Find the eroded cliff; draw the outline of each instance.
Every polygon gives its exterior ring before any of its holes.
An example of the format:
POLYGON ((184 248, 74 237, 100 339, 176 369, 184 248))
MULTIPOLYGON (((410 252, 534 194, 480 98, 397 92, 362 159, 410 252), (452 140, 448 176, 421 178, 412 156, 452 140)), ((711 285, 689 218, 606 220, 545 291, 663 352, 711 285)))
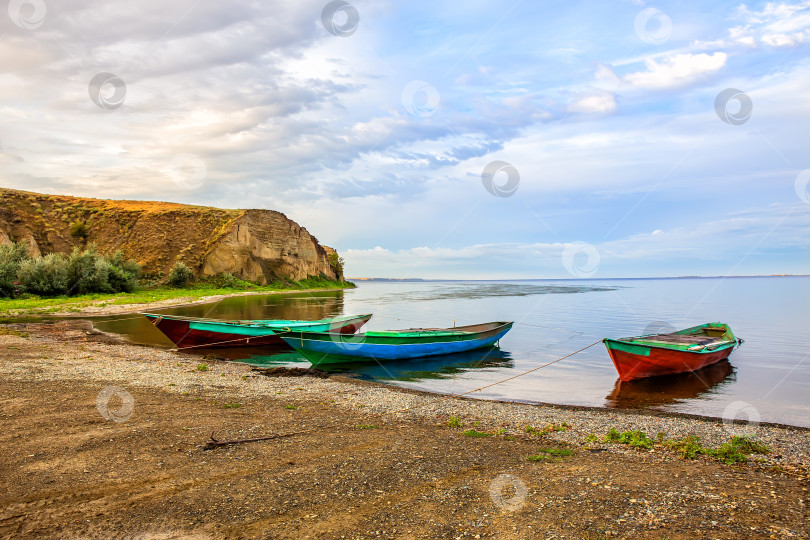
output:
POLYGON ((144 273, 158 276, 167 273, 177 260, 183 262, 200 275, 209 276, 226 273, 262 284, 278 280, 299 280, 320 275, 335 280, 344 279, 339 270, 330 264, 329 255, 333 250, 323 247, 308 231, 279 212, 264 210, 232 210, 158 202, 105 200, 41 194, 0 188, 0 242, 25 241, 33 256, 55 252, 69 253, 74 247, 82 247, 91 242, 96 244, 101 252, 110 253, 120 250, 125 257, 139 261, 144 273))

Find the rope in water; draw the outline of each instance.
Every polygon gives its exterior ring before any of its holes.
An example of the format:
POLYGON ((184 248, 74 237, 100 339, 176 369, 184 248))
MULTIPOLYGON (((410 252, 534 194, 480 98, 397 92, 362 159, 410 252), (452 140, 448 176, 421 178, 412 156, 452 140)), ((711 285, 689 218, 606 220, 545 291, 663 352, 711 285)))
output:
POLYGON ((115 322, 125 320, 129 320, 142 318, 142 315, 129 316, 125 317, 116 318, 108 319, 96 319, 95 316, 89 313, 72 316, 74 315, 70 316, 63 320, 78 319, 85 320, 89 320, 93 323, 100 323, 115 322))
POLYGON ((456 398, 480 391, 509 381, 526 375, 544 368, 582 352, 600 343, 601 339, 569 354, 542 365, 512 376, 486 385, 478 388, 457 394, 453 394, 428 402, 388 413, 382 413, 383 415, 388 414, 394 414, 408 411, 425 406, 456 398))
MULTIPOLYGON (((461 393, 448 395, 434 400, 397 410, 378 413, 381 417, 398 414, 463 396, 489 388, 526 375, 544 368, 580 353, 600 343, 601 339, 571 353, 539 366, 523 372, 478 388, 461 393)), ((211 434, 211 440, 204 449, 212 449, 220 446, 272 439, 297 435, 305 434, 320 430, 338 426, 340 424, 335 423, 331 425, 314 427, 309 429, 282 434, 278 434, 266 437, 231 441, 218 441, 213 437, 214 433, 211 434)))
POLYGON ((244 341, 248 344, 251 339, 262 338, 277 335, 271 331, 271 333, 234 339, 230 340, 226 340, 208 343, 199 344, 180 347, 179 346, 171 350, 178 351, 201 347, 206 348, 222 344, 234 342, 240 342, 244 341))
MULTIPOLYGON (((600 339, 578 350, 536 367, 517 374, 468 391, 444 396, 434 400, 397 410, 380 413, 380 416, 394 415, 443 402, 452 399, 461 397, 490 388, 532 373, 578 354, 600 343, 600 339)), ((200 347, 208 347, 215 345, 245 340, 247 338, 239 338, 211 343, 179 347, 175 350, 182 350, 200 347)), ((264 440, 308 433, 323 428, 317 427, 306 430, 286 434, 276 435, 265 438, 260 438, 252 440, 264 440)), ((242 442, 249 442, 248 440, 238 441, 217 441, 211 434, 212 441, 207 448, 213 448, 227 444, 232 444, 242 442)), ((105 322, 138 318, 139 316, 105 320, 105 322)), ((263 335, 251 336, 251 338, 258 338, 271 336, 275 334, 271 332, 263 335)))

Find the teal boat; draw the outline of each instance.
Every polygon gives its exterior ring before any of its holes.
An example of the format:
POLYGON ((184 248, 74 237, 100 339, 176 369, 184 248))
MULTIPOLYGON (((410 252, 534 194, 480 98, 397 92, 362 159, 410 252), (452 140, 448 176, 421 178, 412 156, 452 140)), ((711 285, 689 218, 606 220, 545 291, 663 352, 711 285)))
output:
POLYGON ((292 329, 276 332, 279 337, 299 352, 314 365, 363 361, 406 359, 457 353, 490 346, 496 343, 511 329, 513 322, 490 322, 481 324, 448 328, 433 328, 367 332, 354 335, 347 335, 334 332, 322 332, 300 331, 292 329))
POLYGON ((142 313, 179 348, 216 347, 231 347, 279 344, 283 343, 275 333, 280 329, 294 329, 314 331, 334 332, 340 335, 353 334, 371 318, 371 314, 355 316, 344 316, 313 321, 279 320, 230 320, 188 317, 147 313, 142 313))

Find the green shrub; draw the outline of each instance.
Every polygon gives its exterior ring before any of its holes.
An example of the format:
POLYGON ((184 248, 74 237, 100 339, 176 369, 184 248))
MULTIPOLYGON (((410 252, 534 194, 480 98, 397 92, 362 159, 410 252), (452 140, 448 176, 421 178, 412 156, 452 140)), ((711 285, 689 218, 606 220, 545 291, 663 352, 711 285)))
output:
POLYGON ((133 292, 137 286, 140 273, 140 267, 134 260, 124 260, 120 251, 117 251, 113 256, 108 258, 109 268, 108 280, 111 288, 117 292, 133 292))
POLYGON ((330 265, 338 277, 342 276, 345 262, 343 258, 339 256, 337 252, 331 252, 328 257, 328 260, 330 265))
POLYGON ((218 287, 223 288, 243 288, 246 282, 237 278, 230 273, 221 273, 216 276, 214 280, 214 284, 218 287))
POLYGON ((85 223, 77 220, 70 224, 70 232, 72 236, 83 239, 86 239, 88 235, 87 227, 85 223))
POLYGON ((109 283, 110 263, 97 253, 95 245, 91 245, 83 251, 75 247, 68 260, 68 273, 70 294, 108 293, 117 292, 113 290, 109 283))
POLYGON ((42 296, 56 296, 68 294, 69 289, 68 266, 68 259, 62 254, 53 253, 36 259, 28 259, 22 262, 18 271, 18 279, 22 287, 26 292, 42 296))
POLYGON ((462 427, 462 424, 459 418, 455 416, 451 416, 446 422, 447 426, 449 427, 458 428, 462 427))
POLYGON ((20 243, 13 243, 9 245, 0 246, 0 296, 15 296, 21 293, 45 297, 52 296, 101 293, 131 292, 137 287, 140 270, 139 264, 131 260, 124 260, 119 252, 110 257, 105 257, 97 253, 95 245, 90 244, 86 250, 74 249, 70 256, 56 253, 36 258, 29 257, 26 244, 20 243))
POLYGON ((0 296, 7 297, 11 297, 16 296, 20 289, 17 275, 22 262, 30 259, 27 246, 23 243, 19 242, 13 242, 10 244, 0 245, 0 296))
POLYGON ((168 277, 168 282, 171 286, 178 287, 186 286, 191 280, 193 276, 193 273, 190 268, 180 261, 177 261, 172 268, 168 277))
POLYGON ((132 292, 136 287, 140 268, 135 262, 130 260, 124 261, 120 253, 116 253, 111 257, 105 257, 97 253, 95 244, 91 244, 84 250, 75 247, 68 260, 68 278, 69 294, 109 293, 124 292, 132 292))

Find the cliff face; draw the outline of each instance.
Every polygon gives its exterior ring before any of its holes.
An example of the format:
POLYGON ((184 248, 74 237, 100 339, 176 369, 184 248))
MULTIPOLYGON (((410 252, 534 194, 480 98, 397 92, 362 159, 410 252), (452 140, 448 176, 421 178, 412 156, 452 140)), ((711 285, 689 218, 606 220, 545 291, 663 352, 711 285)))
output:
POLYGON ((329 263, 329 254, 332 250, 323 246, 303 228, 279 212, 262 210, 232 210, 158 202, 100 200, 39 194, 0 188, 0 243, 7 243, 13 240, 26 242, 32 255, 38 256, 53 252, 69 253, 74 247, 82 247, 91 242, 95 243, 102 253, 111 253, 120 250, 124 256, 138 261, 144 273, 156 275, 167 273, 177 260, 183 262, 200 275, 209 276, 226 273, 262 284, 279 279, 296 280, 322 275, 335 280, 343 279, 329 263))

